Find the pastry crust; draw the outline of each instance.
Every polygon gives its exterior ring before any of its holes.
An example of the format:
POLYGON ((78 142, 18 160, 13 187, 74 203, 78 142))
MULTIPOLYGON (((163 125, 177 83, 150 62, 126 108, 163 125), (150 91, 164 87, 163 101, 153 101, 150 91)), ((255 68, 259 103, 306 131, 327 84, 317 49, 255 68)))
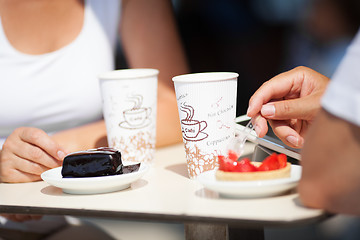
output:
MULTIPOLYGON (((265 180, 281 178, 286 178, 290 177, 291 164, 287 163, 286 167, 280 169, 267 171, 245 172, 226 172, 221 170, 217 170, 215 175, 217 180, 224 181, 248 181, 265 180)), ((253 162, 251 163, 257 166, 261 164, 261 162, 253 162)))

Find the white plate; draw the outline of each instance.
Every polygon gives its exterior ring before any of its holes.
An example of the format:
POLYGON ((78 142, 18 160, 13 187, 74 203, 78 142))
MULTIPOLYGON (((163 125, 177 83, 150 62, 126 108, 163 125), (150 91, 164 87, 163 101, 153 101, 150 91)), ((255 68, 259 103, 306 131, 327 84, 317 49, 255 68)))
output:
POLYGON ((265 197, 277 195, 285 192, 295 187, 300 179, 302 170, 301 166, 295 165, 291 165, 291 176, 288 178, 270 180, 254 181, 220 181, 216 180, 215 173, 216 170, 207 171, 199 175, 198 179, 206 188, 219 193, 222 197, 237 198, 248 198, 265 197))
MULTIPOLYGON (((150 165, 146 163, 141 163, 139 170, 136 172, 118 175, 95 177, 71 178, 63 178, 61 174, 62 167, 55 168, 44 172, 41 174, 41 178, 47 183, 56 187, 62 188, 63 192, 71 194, 93 194, 104 193, 122 190, 130 187, 131 183, 141 178, 149 169, 150 165)), ((134 162, 123 162, 124 165, 130 165, 135 164, 134 162)))

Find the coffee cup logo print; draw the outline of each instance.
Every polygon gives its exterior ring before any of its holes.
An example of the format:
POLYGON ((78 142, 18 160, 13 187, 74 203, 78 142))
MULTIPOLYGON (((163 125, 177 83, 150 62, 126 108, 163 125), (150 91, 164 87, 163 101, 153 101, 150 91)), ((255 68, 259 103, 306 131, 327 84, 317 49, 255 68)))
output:
POLYGON ((188 141, 200 141, 208 137, 208 134, 202 131, 207 128, 207 122, 205 121, 201 121, 193 119, 194 113, 194 109, 192 106, 185 104, 187 103, 182 103, 180 107, 181 111, 186 113, 186 117, 183 119, 181 119, 181 124, 182 128, 183 138, 188 141))
POLYGON ((130 129, 138 129, 143 128, 149 125, 151 121, 149 117, 151 113, 152 109, 149 107, 144 107, 142 106, 143 102, 143 96, 139 94, 133 94, 127 97, 127 101, 133 102, 133 107, 129 109, 125 109, 123 112, 124 121, 119 124, 120 127, 130 129))

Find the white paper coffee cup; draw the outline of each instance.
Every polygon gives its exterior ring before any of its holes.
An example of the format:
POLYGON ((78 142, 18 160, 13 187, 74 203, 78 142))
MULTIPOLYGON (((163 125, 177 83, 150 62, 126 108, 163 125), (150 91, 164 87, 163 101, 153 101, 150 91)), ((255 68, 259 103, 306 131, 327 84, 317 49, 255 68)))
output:
POLYGON ((198 73, 181 75, 173 78, 176 94, 181 125, 187 160, 188 173, 190 178, 194 178, 204 171, 211 170, 218 166, 217 156, 225 153, 230 140, 235 134, 236 101, 237 93, 237 80, 238 74, 230 72, 210 72, 206 73, 198 73))
POLYGON ((157 101, 157 91, 158 75, 159 71, 155 69, 126 69, 111 71, 100 75, 99 78, 101 92, 103 103, 103 113, 107 130, 107 138, 109 147, 117 148, 121 152, 123 161, 146 162, 152 163, 154 157, 156 138, 156 123, 157 101))

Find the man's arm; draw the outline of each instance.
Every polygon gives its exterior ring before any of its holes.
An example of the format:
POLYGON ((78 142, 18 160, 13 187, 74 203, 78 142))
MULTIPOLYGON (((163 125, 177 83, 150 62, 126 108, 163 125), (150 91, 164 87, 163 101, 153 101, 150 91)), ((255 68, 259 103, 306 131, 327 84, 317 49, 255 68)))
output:
POLYGON ((336 213, 353 214, 360 214, 360 127, 338 118, 322 109, 315 119, 306 136, 305 143, 302 153, 302 159, 303 173, 298 188, 301 200, 306 206, 317 208, 322 208, 328 211, 336 213))

